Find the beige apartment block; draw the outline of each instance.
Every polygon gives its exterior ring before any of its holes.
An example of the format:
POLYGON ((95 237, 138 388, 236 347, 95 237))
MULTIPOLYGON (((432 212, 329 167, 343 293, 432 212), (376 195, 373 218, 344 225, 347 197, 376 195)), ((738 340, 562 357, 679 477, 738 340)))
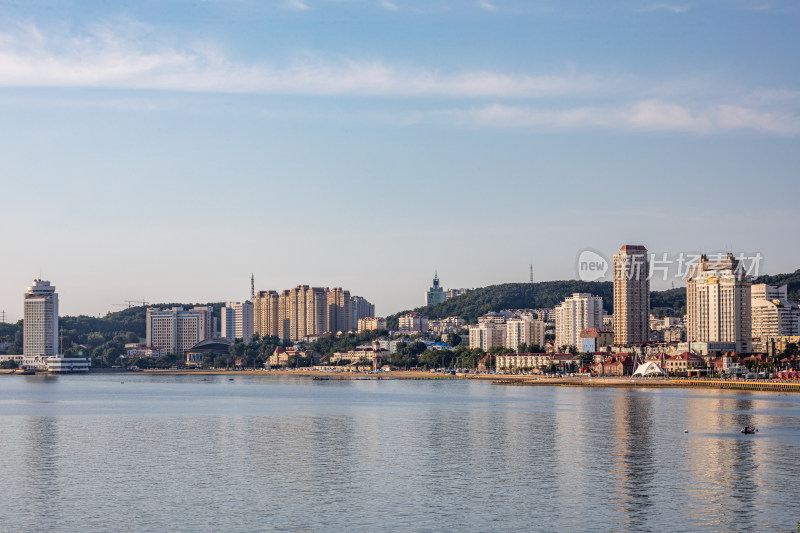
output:
POLYGON ((752 325, 751 310, 751 281, 732 254, 729 253, 715 261, 710 261, 704 254, 689 270, 687 278, 687 340, 702 342, 733 342, 737 353, 751 353, 751 329, 752 325))

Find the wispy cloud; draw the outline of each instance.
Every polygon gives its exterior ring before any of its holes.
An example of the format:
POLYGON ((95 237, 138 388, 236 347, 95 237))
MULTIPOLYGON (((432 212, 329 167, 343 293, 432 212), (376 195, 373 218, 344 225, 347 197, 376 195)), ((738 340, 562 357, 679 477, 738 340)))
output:
POLYGON ((390 11, 398 11, 398 6, 392 2, 388 0, 380 0, 379 5, 383 8, 390 11))
POLYGON ((657 3, 637 9, 637 11, 644 12, 661 11, 665 11, 677 14, 685 13, 690 9, 690 5, 676 5, 664 3, 657 3))
POLYGON ((306 11, 310 9, 308 5, 302 0, 287 0, 285 5, 289 9, 297 11, 306 11))
POLYGON ((497 11, 497 7, 493 4, 486 0, 478 0, 477 5, 478 7, 487 11, 493 12, 497 11))
POLYGON ((47 37, 34 26, 27 26, 12 34, 0 34, 0 87, 80 87, 165 90, 174 91, 325 95, 380 95, 414 97, 418 96, 532 98, 569 94, 597 89, 601 82, 588 75, 512 75, 482 70, 454 73, 443 73, 436 69, 397 66, 378 61, 361 61, 344 58, 331 60, 313 56, 298 58, 283 65, 247 64, 232 60, 215 47, 202 43, 180 49, 146 39, 117 37, 121 32, 106 28, 96 28, 84 35, 58 38, 47 37))
POLYGON ((31 25, 19 25, 14 32, 0 33, 0 87, 92 88, 207 93, 390 97, 413 100, 493 102, 469 109, 421 112, 410 120, 444 120, 461 125, 488 127, 611 128, 644 131, 669 131, 707 134, 725 131, 752 131, 784 135, 800 135, 800 122, 796 110, 800 93, 794 89, 760 87, 755 91, 706 80, 643 80, 631 75, 602 75, 569 71, 564 73, 539 75, 478 70, 446 72, 437 68, 392 64, 386 62, 306 55, 278 64, 241 62, 208 43, 181 46, 159 41, 151 28, 132 21, 94 27, 79 35, 51 34, 31 25))
POLYGON ((750 131, 782 135, 800 135, 800 116, 790 113, 771 113, 743 107, 728 105, 711 105, 697 110, 682 105, 656 100, 646 100, 623 106, 605 108, 599 107, 582 107, 552 110, 496 104, 467 110, 441 110, 428 115, 431 120, 442 120, 464 126, 562 129, 575 128, 596 128, 707 134, 737 131, 750 131))

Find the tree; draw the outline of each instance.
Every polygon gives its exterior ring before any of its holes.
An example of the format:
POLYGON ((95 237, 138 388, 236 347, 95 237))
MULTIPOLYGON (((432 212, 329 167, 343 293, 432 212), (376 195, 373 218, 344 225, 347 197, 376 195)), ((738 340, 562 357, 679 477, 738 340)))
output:
POLYGON ((503 346, 493 346, 489 349, 488 353, 493 355, 509 353, 514 353, 514 350, 503 346))
POLYGON ((797 356, 800 352, 800 348, 797 343, 789 342, 782 353, 782 357, 790 357, 797 356))

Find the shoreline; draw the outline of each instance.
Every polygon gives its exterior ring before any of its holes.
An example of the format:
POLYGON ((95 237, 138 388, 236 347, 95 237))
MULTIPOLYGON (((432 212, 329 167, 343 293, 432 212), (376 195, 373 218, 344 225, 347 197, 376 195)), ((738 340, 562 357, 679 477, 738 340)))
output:
MULTIPOLYGON (((491 385, 508 386, 545 386, 607 388, 643 388, 674 389, 708 388, 728 390, 800 393, 800 382, 683 379, 655 378, 640 378, 604 376, 548 377, 525 375, 485 374, 455 374, 433 373, 426 371, 394 371, 375 373, 345 372, 331 372, 307 369, 285 370, 174 370, 170 369, 162 370, 153 369, 130 371, 122 369, 99 369, 88 372, 92 374, 138 375, 161 376, 256 376, 271 377, 294 376, 325 380, 428 380, 467 379, 481 381, 489 381, 491 385)), ((17 370, 1 369, 0 375, 35 375, 29 372, 24 373, 17 370)), ((35 372, 36 375, 59 375, 51 372, 35 372)))

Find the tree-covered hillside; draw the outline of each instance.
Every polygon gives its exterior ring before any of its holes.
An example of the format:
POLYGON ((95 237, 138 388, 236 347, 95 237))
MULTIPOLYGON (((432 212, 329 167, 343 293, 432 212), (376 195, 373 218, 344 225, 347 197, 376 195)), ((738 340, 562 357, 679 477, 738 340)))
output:
POLYGON ((763 275, 758 277, 753 280, 754 284, 766 283, 772 285, 788 285, 789 299, 793 301, 800 301, 800 268, 793 273, 773 275, 763 275))
MULTIPOLYGON (((450 316, 458 316, 470 322, 476 321, 478 317, 488 312, 506 309, 543 308, 552 308, 569 296, 577 292, 590 293, 603 298, 604 308, 609 314, 613 313, 613 282, 587 282, 572 280, 532 283, 513 283, 490 286, 478 289, 436 305, 417 308, 416 311, 432 319, 444 318, 450 316)), ((680 313, 685 312, 685 289, 669 289, 671 290, 651 292, 651 308, 671 308, 680 313)), ((404 312, 387 317, 387 328, 398 328, 398 318, 404 312)))

